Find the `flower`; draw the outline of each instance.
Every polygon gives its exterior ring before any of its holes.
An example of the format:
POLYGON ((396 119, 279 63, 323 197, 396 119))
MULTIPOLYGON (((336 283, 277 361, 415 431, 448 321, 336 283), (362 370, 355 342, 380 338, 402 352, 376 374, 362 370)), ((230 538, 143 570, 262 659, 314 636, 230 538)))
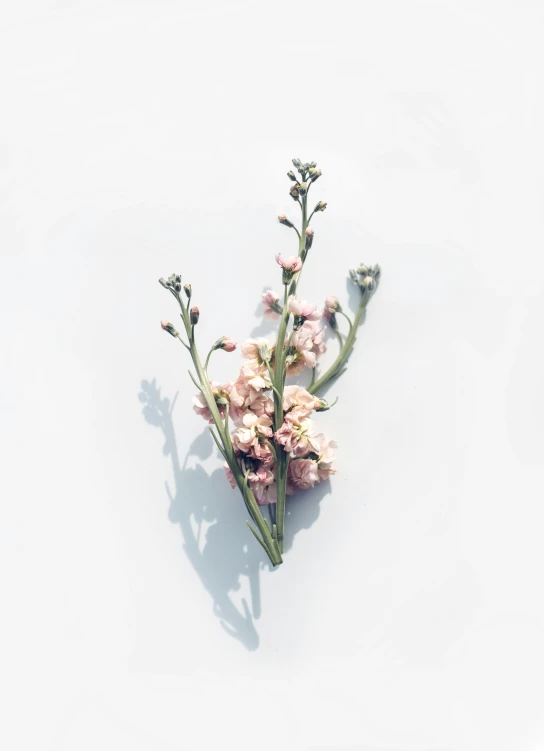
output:
POLYGON ((285 415, 284 423, 275 435, 276 441, 284 446, 285 450, 296 457, 301 456, 311 451, 316 451, 320 444, 316 442, 317 436, 313 421, 308 418, 305 410, 294 409, 285 415))
POLYGON ((279 302, 279 296, 273 290, 269 290, 262 294, 262 301, 264 308, 264 315, 267 320, 274 320, 278 318, 280 310, 279 302))
POLYGON ((333 324, 335 323, 335 313, 341 310, 341 307, 337 297, 333 296, 327 296, 325 300, 324 307, 322 314, 322 318, 330 323, 335 327, 333 324))
POLYGON ((318 456, 316 460, 318 473, 320 480, 326 480, 331 474, 335 474, 337 470, 331 466, 336 456, 337 441, 332 440, 328 440, 323 434, 319 434, 313 444, 319 447, 316 452, 318 456))
POLYGON ((259 338, 257 339, 250 339, 243 343, 241 348, 242 356, 253 364, 254 367, 266 366, 271 360, 274 347, 266 338, 259 338))
POLYGON ((326 347, 324 343, 325 331, 321 325, 316 321, 306 320, 298 330, 294 331, 291 341, 291 345, 295 348, 295 353, 290 362, 287 373, 289 376, 299 374, 304 367, 314 367, 317 360, 326 351, 326 347))
POLYGON ((263 439, 269 438, 273 435, 271 419, 266 415, 258 416, 249 410, 242 416, 241 425, 234 433, 232 437, 233 446, 239 451, 243 453, 249 453, 256 458, 269 461, 271 457, 271 451, 268 444, 263 444, 263 439))
POLYGON ((290 256, 284 260, 279 252, 277 253, 275 258, 277 263, 285 270, 289 271, 293 274, 298 272, 302 267, 302 263, 301 259, 297 256, 290 256))
POLYGON ((288 479, 291 485, 296 489, 300 489, 305 490, 310 488, 320 481, 316 462, 310 459, 302 458, 290 460, 288 471, 288 479))
POLYGON ((276 491, 275 476, 273 472, 273 467, 269 467, 263 464, 259 464, 255 470, 248 473, 248 482, 258 504, 259 505, 264 505, 272 503, 276 503, 276 491))
POLYGON ((288 303, 290 312, 295 316, 307 320, 314 321, 318 320, 320 316, 317 310, 317 306, 305 301, 300 301, 294 296, 290 296, 288 303))
POLYGON ((297 414, 301 415, 305 411, 307 416, 320 405, 320 398, 310 394, 306 389, 296 384, 285 386, 283 394, 283 408, 284 412, 294 409, 298 410, 297 414))
POLYGON ((220 341, 218 348, 223 350, 227 352, 231 352, 235 350, 237 346, 237 342, 232 338, 227 336, 223 336, 220 341))
MULTIPOLYGON (((223 419, 225 417, 226 409, 230 400, 230 393, 233 385, 229 382, 225 384, 219 384, 210 380, 210 386, 220 414, 223 419)), ((196 413, 201 416, 211 424, 214 422, 212 415, 206 400, 202 392, 198 392, 193 398, 193 408, 196 413)))

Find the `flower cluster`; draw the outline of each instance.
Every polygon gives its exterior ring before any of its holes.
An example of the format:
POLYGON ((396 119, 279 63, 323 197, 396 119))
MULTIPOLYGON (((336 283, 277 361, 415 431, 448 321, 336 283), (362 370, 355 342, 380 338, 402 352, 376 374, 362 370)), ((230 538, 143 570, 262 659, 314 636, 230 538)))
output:
POLYGON ((286 173, 291 182, 289 194, 301 209, 302 220, 300 228, 283 213, 277 218, 281 225, 297 233, 298 247, 296 254, 275 256, 281 271, 282 295, 268 288, 262 296, 264 318, 278 323, 277 335, 273 341, 266 338, 250 338, 240 346, 242 361, 237 377, 227 383, 218 383, 208 376, 210 358, 215 351, 233 352, 238 346, 232 338, 224 335, 212 345, 203 365, 196 347, 195 330, 200 318, 200 309, 192 303, 192 288, 190 284, 183 285, 179 273, 159 281, 179 302, 184 332, 180 333, 170 321, 161 321, 162 328, 181 343, 190 353, 196 373, 190 375, 199 391, 193 398, 193 408, 208 424, 217 446, 224 458, 226 475, 232 487, 239 489, 248 512, 248 526, 267 553, 273 565, 282 564, 286 496, 315 486, 336 472, 334 465, 337 444, 320 431, 314 414, 334 407, 316 394, 344 372, 366 305, 377 287, 380 274, 379 266, 369 267, 363 264, 348 273, 361 291, 360 304, 352 320, 334 295, 327 296, 322 310, 297 295, 297 289, 308 257, 314 253, 315 230, 309 225, 312 218, 326 209, 327 201, 309 202, 309 191, 322 174, 315 162, 306 163, 293 159, 294 169, 286 173), (332 364, 322 373, 320 360, 326 352, 325 340, 326 326, 332 328, 341 348, 332 364), (348 320, 349 329, 343 333, 338 325, 337 314, 348 320), (305 385, 285 381, 294 376, 306 377, 305 385), (270 515, 270 525, 260 510, 267 505, 270 515))

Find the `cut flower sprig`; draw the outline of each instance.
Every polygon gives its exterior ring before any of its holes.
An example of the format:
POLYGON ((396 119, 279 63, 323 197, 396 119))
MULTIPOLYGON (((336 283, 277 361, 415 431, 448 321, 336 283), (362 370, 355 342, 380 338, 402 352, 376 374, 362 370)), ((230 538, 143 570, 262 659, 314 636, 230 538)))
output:
POLYGON ((211 356, 217 349, 232 353, 237 343, 225 335, 212 344, 203 366, 195 342, 195 328, 201 315, 198 307, 191 305, 192 289, 190 284, 181 285, 181 276, 174 274, 158 281, 177 299, 186 339, 167 321, 161 321, 162 328, 178 339, 190 353, 196 373, 188 372, 199 391, 193 400, 193 409, 210 423, 210 430, 216 444, 225 461, 225 470, 231 486, 240 490, 252 523, 246 521, 253 534, 266 551, 273 565, 282 563, 285 520, 286 497, 296 491, 310 488, 336 472, 333 463, 337 444, 317 431, 312 414, 333 407, 317 395, 328 383, 342 374, 355 343, 357 331, 367 304, 375 290, 380 276, 380 269, 362 264, 349 275, 360 291, 361 299, 353 321, 342 309, 337 297, 328 296, 321 314, 313 303, 297 299, 296 292, 315 234, 308 222, 314 215, 325 210, 328 204, 320 199, 309 214, 309 196, 311 185, 322 175, 315 162, 306 163, 294 158, 293 164, 299 175, 290 170, 288 176, 292 183, 289 193, 301 210, 300 230, 284 213, 277 218, 281 224, 296 231, 298 245, 298 254, 285 257, 278 253, 275 260, 282 269, 283 297, 269 289, 262 297, 265 318, 279 320, 276 342, 252 338, 241 346, 243 363, 236 381, 223 384, 210 380, 208 373, 211 356), (326 350, 322 322, 328 323, 338 338, 340 350, 333 364, 318 378, 317 361, 326 350), (286 385, 286 378, 302 373, 306 369, 312 371, 308 386, 286 385), (338 316, 346 318, 349 328, 345 335, 339 331, 338 316), (269 523, 260 511, 266 504, 270 513, 269 523))

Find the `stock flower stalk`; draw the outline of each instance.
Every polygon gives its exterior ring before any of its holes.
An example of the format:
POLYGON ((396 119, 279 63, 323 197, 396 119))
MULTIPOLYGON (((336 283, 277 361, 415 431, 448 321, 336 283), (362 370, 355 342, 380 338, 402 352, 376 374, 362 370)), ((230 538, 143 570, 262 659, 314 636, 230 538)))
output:
POLYGON ((360 264, 357 270, 350 270, 350 277, 360 290, 361 300, 353 321, 342 309, 336 297, 327 297, 322 315, 318 313, 316 305, 297 298, 296 294, 302 271, 314 241, 315 232, 309 225, 310 218, 326 209, 326 201, 319 201, 308 217, 308 201, 311 185, 322 175, 315 162, 304 164, 297 158, 292 162, 300 177, 290 170, 287 175, 293 184, 288 192, 302 210, 300 230, 283 214, 278 217, 280 224, 295 230, 298 241, 298 254, 284 257, 278 252, 275 260, 282 270, 283 297, 270 289, 262 295, 265 318, 279 321, 276 340, 250 339, 241 346, 243 362, 237 380, 221 384, 209 379, 208 372, 212 353, 218 350, 233 352, 237 345, 231 337, 223 336, 212 345, 202 366, 195 339, 195 331, 200 315, 199 307, 191 306, 192 289, 190 284, 181 285, 181 275, 158 280, 177 300, 187 341, 181 336, 172 323, 162 320, 161 327, 178 339, 190 353, 196 374, 188 372, 199 391, 193 399, 193 409, 206 420, 217 447, 224 459, 227 478, 233 488, 238 487, 249 515, 248 526, 274 565, 282 564, 287 496, 314 486, 336 472, 333 465, 337 443, 318 432, 312 414, 334 406, 317 396, 317 392, 343 373, 354 346, 359 324, 379 279, 381 269, 360 264), (334 362, 320 377, 317 372, 318 361, 326 350, 324 341, 325 333, 321 321, 330 327, 339 340, 340 350, 334 362), (288 378, 302 373, 306 369, 311 370, 311 379, 306 387, 286 383, 288 378), (347 320, 349 329, 344 338, 338 327, 337 313, 347 320), (263 515, 260 509, 267 504, 270 509, 270 522, 263 515))

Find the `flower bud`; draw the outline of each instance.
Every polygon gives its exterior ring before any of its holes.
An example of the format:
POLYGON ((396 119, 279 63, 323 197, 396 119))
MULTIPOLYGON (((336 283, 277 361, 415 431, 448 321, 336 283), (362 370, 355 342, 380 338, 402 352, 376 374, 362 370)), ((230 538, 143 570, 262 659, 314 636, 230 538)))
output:
POLYGON ((301 165, 302 164, 300 159, 296 158, 295 157, 292 161, 293 165, 298 169, 301 165))
POLYGON ((158 281, 163 287, 167 288, 169 287, 169 283, 163 278, 161 277, 158 281))
POLYGON ((269 363, 272 355, 272 352, 267 342, 263 342, 258 348, 259 356, 263 363, 269 363))
POLYGON ((374 290, 376 286, 376 282, 372 276, 368 275, 360 282, 361 287, 370 291, 374 290))
POLYGON ((350 277, 354 283, 359 284, 359 280, 356 272, 354 269, 350 269, 349 272, 350 277))
POLYGON ((316 206, 314 210, 314 212, 323 211, 325 210, 327 206, 327 202, 325 201, 319 201, 316 206))
POLYGON ((379 264, 375 264, 371 269, 372 275, 376 280, 380 278, 381 272, 381 268, 379 264))
POLYGON ((191 325, 196 325, 198 322, 200 313, 199 312, 199 308, 195 306, 190 309, 190 319, 191 325))
POLYGON ((302 182, 299 187, 298 189, 301 196, 305 196, 307 192, 308 187, 306 182, 302 182))
POLYGON ((297 182, 290 188, 289 192, 293 199, 297 200, 299 196, 299 188, 300 186, 298 182, 297 182))
POLYGON ((314 161, 312 161, 309 165, 310 168, 315 168, 317 165, 318 164, 314 161))
POLYGON ((183 288, 188 299, 190 299, 192 293, 192 289, 190 284, 185 284, 183 288))
POLYGON ((316 169, 315 167, 311 167, 308 171, 309 177, 311 182, 315 182, 321 175, 322 173, 320 169, 316 169))
POLYGON ((306 250, 310 249, 312 244, 314 235, 314 231, 311 227, 307 227, 305 231, 305 246, 306 250))
POLYGON ((319 404, 316 408, 315 406, 315 411, 319 412, 328 410, 333 406, 335 405, 338 400, 338 396, 337 399, 332 403, 328 403, 325 399, 319 398, 318 399, 319 404))
POLYGON ((224 336, 214 345, 214 349, 221 349, 227 352, 231 352, 235 350, 238 343, 230 337, 224 336))
POLYGON ((291 222, 285 215, 281 214, 278 217, 278 219, 279 223, 288 227, 291 228, 295 225, 291 222))
POLYGON ((357 273, 363 277, 366 277, 369 273, 369 269, 365 264, 361 263, 357 269, 357 273))
POLYGON ((287 174, 288 177, 294 182, 298 181, 297 180, 296 176, 291 169, 287 174))
POLYGON ((175 291, 179 293, 179 291, 180 293, 182 288, 180 283, 178 282, 176 282, 174 286, 175 291))
POLYGON ((172 335, 172 336, 177 337, 178 333, 172 323, 168 321, 162 319, 161 324, 162 329, 166 331, 172 335))

